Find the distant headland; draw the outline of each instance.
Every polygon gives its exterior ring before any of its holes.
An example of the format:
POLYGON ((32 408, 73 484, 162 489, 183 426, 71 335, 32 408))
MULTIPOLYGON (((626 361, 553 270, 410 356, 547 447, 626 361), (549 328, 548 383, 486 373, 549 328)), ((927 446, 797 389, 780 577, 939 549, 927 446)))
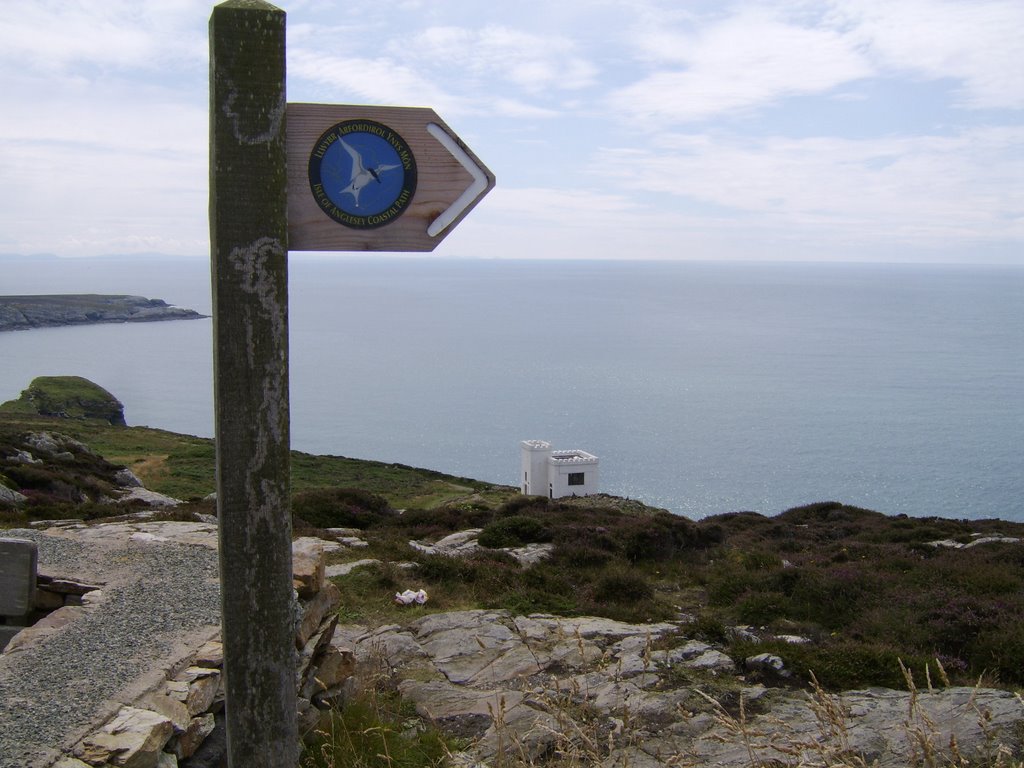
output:
POLYGON ((71 294, 53 295, 0 296, 0 331, 25 330, 37 328, 104 323, 146 322, 171 320, 199 319, 207 316, 193 310, 171 306, 163 300, 127 295, 71 294))

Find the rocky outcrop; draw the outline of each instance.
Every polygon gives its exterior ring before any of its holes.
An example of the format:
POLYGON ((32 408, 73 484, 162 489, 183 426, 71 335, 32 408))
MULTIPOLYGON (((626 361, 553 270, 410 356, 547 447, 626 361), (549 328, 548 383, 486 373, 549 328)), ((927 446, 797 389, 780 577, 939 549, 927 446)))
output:
MULTIPOLYGON (((867 765, 894 768, 915 764, 942 764, 953 743, 963 756, 979 757, 1001 747, 1020 756, 1024 702, 1010 691, 956 688, 923 691, 865 690, 833 695, 818 691, 807 692, 752 684, 721 649, 686 636, 677 623, 634 625, 599 618, 514 615, 506 611, 477 610, 423 616, 406 624, 381 627, 339 626, 334 641, 355 653, 358 664, 390 669, 402 694, 414 703, 420 715, 472 744, 455 763, 472 767, 497 763, 499 751, 534 759, 557 753, 582 764, 615 767, 698 765, 744 768, 754 765, 835 765, 839 756, 862 755, 867 765)), ((783 675, 781 663, 765 654, 749 661, 783 675)))
MULTIPOLYGON (((484 548, 477 542, 482 529, 467 529, 444 537, 432 544, 410 540, 409 546, 415 550, 428 555, 439 555, 451 557, 466 557, 484 548)), ((548 543, 533 543, 518 547, 504 547, 497 550, 507 553, 516 559, 521 565, 526 566, 533 565, 551 556, 554 546, 548 543)))
POLYGON ((2 483, 0 483, 0 505, 18 505, 22 504, 27 500, 26 496, 8 487, 2 483))
MULTIPOLYGON (((97 503, 144 505, 151 509, 178 506, 180 500, 146 489, 130 469, 108 462, 73 437, 54 431, 40 431, 4 435, 0 449, 0 505, 16 506, 24 503, 29 493, 45 500, 81 502, 89 500, 97 503)), ((110 515, 116 515, 119 511, 111 506, 110 515)))
POLYGON ((63 294, 52 295, 0 296, 0 331, 19 330, 47 327, 104 323, 145 322, 202 318, 206 317, 193 310, 171 306, 162 300, 129 295, 63 294))
POLYGON ((930 546, 937 548, 968 549, 978 546, 996 543, 1019 544, 1022 540, 1018 537, 1011 537, 997 533, 988 535, 978 534, 972 534, 969 542, 961 542, 950 539, 939 540, 928 542, 930 546))

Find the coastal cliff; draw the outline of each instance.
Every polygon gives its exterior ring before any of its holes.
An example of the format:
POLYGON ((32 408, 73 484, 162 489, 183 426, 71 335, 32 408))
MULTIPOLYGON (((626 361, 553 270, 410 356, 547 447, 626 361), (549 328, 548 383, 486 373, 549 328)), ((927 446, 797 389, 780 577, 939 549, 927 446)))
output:
POLYGON ((36 328, 103 323, 146 322, 169 320, 198 319, 205 316, 193 310, 171 306, 162 300, 130 295, 63 294, 49 295, 0 296, 0 331, 25 330, 36 328))

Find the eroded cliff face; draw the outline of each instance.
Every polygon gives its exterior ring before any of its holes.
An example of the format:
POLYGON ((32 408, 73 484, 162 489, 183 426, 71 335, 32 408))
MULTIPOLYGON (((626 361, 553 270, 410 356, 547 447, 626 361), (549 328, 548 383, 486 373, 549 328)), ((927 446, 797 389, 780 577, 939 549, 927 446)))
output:
POLYGON ((201 318, 205 316, 193 310, 171 306, 162 300, 128 295, 67 294, 54 295, 0 296, 0 331, 15 330, 26 330, 34 328, 103 323, 144 322, 201 318))

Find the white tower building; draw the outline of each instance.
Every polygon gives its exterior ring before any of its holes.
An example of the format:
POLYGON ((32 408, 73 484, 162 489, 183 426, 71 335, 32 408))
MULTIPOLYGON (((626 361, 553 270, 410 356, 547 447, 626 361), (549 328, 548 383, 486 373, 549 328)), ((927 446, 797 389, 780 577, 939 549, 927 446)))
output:
POLYGON ((547 462, 552 452, 551 443, 540 440, 527 440, 521 442, 521 452, 522 478, 521 485, 522 493, 526 495, 548 495, 548 477, 547 462))
POLYGON ((545 495, 552 499, 568 496, 584 496, 597 493, 599 486, 598 457, 581 450, 553 450, 550 443, 542 440, 527 440, 521 442, 521 493, 528 495, 545 495))

